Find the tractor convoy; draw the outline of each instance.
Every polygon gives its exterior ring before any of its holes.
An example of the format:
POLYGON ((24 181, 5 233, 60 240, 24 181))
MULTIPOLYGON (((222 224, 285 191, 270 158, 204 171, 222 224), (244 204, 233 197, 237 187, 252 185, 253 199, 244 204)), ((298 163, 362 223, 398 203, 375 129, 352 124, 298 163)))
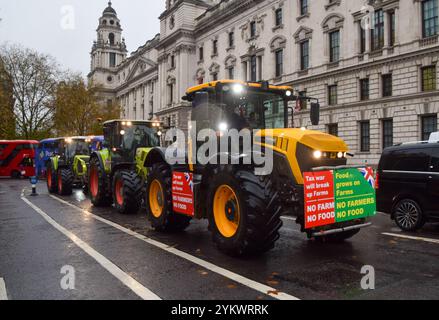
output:
MULTIPOLYGON (((90 151, 90 139, 80 137, 62 139, 57 155, 50 159, 47 170, 47 186, 49 191, 65 195, 71 194, 73 184, 87 185, 93 206, 113 206, 122 214, 136 213, 144 207, 154 229, 161 232, 185 231, 192 219, 207 219, 213 240, 221 251, 232 256, 260 254, 272 249, 279 238, 283 215, 294 216, 307 236, 322 240, 343 240, 351 237, 368 224, 367 219, 376 210, 365 212, 348 206, 359 202, 344 202, 337 187, 348 184, 335 184, 335 179, 345 177, 352 186, 368 184, 364 181, 352 181, 359 169, 347 167, 348 146, 340 139, 320 132, 291 128, 291 110, 298 99, 309 101, 312 125, 318 125, 320 108, 318 101, 312 98, 295 96, 292 88, 272 86, 265 82, 253 83, 224 80, 203 84, 189 89, 183 99, 192 103, 192 123, 189 127, 189 138, 183 151, 184 159, 173 164, 169 161, 167 149, 163 147, 163 127, 160 122, 146 121, 112 120, 103 124, 104 136, 101 149, 90 151), (242 149, 244 138, 235 142, 235 147, 209 154, 209 161, 202 161, 198 158, 207 140, 197 138, 207 128, 215 133, 213 146, 218 146, 230 138, 226 132, 248 130, 251 134, 252 150, 242 149), (260 171, 261 164, 254 159, 271 154, 272 171, 260 171), (332 202, 315 206, 313 201, 322 195, 333 198, 332 202)), ((366 187, 371 205, 375 199, 375 191, 366 187)))

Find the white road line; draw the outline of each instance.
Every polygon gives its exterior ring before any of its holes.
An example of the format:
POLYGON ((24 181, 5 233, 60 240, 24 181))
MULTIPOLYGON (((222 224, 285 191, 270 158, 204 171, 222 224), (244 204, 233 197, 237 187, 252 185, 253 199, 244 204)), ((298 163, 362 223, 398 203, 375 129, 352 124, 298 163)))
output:
POLYGON ((297 220, 293 217, 285 216, 282 216, 281 219, 293 221, 297 220))
POLYGON ((182 258, 220 275, 243 285, 247 287, 279 300, 299 300, 299 298, 293 296, 279 291, 273 288, 240 275, 211 263, 184 252, 170 246, 147 237, 133 231, 89 212, 55 196, 49 195, 54 199, 81 212, 90 216, 125 233, 145 242, 158 248, 182 258))
POLYGON ((408 236, 399 234, 389 233, 381 233, 384 235, 392 237, 396 237, 405 239, 412 240, 420 241, 432 243, 439 244, 439 239, 435 239, 422 237, 408 236))
POLYGON ((74 234, 59 224, 43 211, 23 196, 22 200, 38 213, 50 224, 56 229, 62 233, 80 248, 94 259, 104 268, 131 290, 141 298, 145 300, 162 300, 158 296, 127 274, 105 257, 79 238, 74 234))
POLYGON ((0 301, 4 301, 8 300, 8 298, 6 288, 5 282, 3 278, 0 278, 0 301))

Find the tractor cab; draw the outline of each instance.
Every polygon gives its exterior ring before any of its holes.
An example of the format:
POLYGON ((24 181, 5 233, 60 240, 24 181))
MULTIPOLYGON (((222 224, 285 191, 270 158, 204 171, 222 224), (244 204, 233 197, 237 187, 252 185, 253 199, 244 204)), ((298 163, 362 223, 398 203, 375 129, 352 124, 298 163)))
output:
POLYGON ((90 141, 85 137, 68 137, 60 141, 59 149, 57 154, 59 155, 61 160, 67 163, 71 163, 75 157, 75 156, 79 155, 84 156, 90 156, 90 147, 89 149, 90 141))
POLYGON ((137 151, 140 148, 151 148, 160 146, 161 126, 161 122, 147 121, 112 120, 104 123, 104 138, 103 147, 109 149, 112 157, 112 163, 134 163, 137 151))

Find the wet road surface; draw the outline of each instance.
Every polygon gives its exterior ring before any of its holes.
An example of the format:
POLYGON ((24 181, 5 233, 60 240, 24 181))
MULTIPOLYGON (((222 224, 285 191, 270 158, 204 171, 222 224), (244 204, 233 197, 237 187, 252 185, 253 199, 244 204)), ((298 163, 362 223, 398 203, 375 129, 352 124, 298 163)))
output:
POLYGON ((47 194, 44 181, 38 185, 39 197, 29 197, 29 183, 22 180, 0 180, 0 275, 9 299, 163 299, 204 300, 242 299, 246 300, 283 299, 437 299, 439 295, 439 225, 428 225, 416 234, 402 233, 386 215, 378 214, 373 220, 374 225, 342 244, 322 244, 307 240, 293 220, 285 216, 280 238, 275 249, 264 256, 244 259, 231 258, 218 251, 212 242, 205 221, 193 221, 187 232, 176 234, 161 234, 152 230, 143 211, 134 215, 120 215, 112 208, 94 208, 81 191, 77 189, 71 197, 55 197, 47 194), (361 268, 367 265, 375 269, 375 290, 363 290, 361 268), (61 285, 65 275, 60 272, 64 266, 73 266, 75 290, 64 290, 61 285))

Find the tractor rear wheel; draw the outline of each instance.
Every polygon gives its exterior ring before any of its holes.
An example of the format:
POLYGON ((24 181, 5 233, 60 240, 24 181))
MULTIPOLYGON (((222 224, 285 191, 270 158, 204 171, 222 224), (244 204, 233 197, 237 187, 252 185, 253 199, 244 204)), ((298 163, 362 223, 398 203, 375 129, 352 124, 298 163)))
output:
POLYGON ((235 169, 231 166, 223 166, 216 169, 209 184, 208 203, 209 228, 213 236, 213 240, 221 251, 229 255, 235 256, 254 255, 261 254, 272 249, 279 238, 279 230, 282 226, 281 215, 282 210, 279 199, 279 195, 272 181, 271 176, 256 176, 251 169, 235 169))
POLYGON ((72 194, 73 182, 74 179, 72 171, 69 169, 64 168, 58 170, 58 175, 57 173, 58 179, 58 194, 64 196, 70 195, 72 194))
POLYGON ((115 207, 119 213, 123 214, 127 214, 131 213, 134 214, 138 212, 140 208, 142 200, 142 181, 140 177, 134 172, 126 170, 121 170, 116 173, 113 180, 113 195, 115 207))
POLYGON ((99 161, 97 158, 93 158, 90 162, 90 169, 89 182, 88 184, 89 188, 89 192, 91 200, 94 206, 99 207, 110 206, 112 203, 112 199, 109 195, 107 189, 107 185, 105 179, 105 175, 104 170, 101 166, 99 161))
POLYGON ((47 188, 49 193, 56 193, 57 191, 57 177, 55 172, 54 171, 51 163, 50 162, 47 166, 47 174, 46 180, 47 188))
POLYGON ((172 195, 172 173, 171 169, 167 164, 161 163, 153 166, 148 175, 146 190, 146 198, 145 203, 148 216, 152 226, 156 231, 167 232, 178 232, 183 231, 190 225, 191 217, 178 214, 173 213, 172 195))

